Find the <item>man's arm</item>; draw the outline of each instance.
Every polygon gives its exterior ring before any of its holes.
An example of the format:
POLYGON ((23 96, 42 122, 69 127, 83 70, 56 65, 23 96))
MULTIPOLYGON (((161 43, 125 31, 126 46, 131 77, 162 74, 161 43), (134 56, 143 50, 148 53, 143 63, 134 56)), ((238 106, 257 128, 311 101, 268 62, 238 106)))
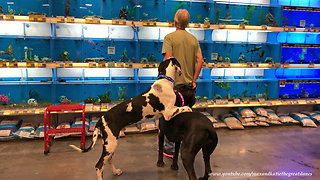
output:
POLYGON ((163 60, 163 61, 169 59, 167 58, 173 57, 172 52, 166 52, 165 55, 164 59, 163 60))
POLYGON ((204 62, 201 51, 200 53, 198 53, 196 57, 197 57, 196 61, 196 65, 195 72, 192 83, 193 87, 194 90, 196 87, 196 81, 201 71, 202 67, 202 66, 204 62))

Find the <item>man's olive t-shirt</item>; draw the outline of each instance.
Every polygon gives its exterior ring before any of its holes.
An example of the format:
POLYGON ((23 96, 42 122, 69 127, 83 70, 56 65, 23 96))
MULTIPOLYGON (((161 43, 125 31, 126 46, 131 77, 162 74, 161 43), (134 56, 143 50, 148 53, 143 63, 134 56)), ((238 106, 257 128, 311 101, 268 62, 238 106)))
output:
POLYGON ((197 53, 201 53, 201 51, 198 40, 191 34, 184 30, 177 30, 173 32, 166 35, 164 39, 162 50, 162 54, 164 54, 168 52, 171 52, 173 56, 174 57, 178 60, 181 66, 182 75, 180 76, 176 75, 175 84, 175 85, 182 84, 188 84, 192 82, 193 78, 195 72, 196 58, 197 53))

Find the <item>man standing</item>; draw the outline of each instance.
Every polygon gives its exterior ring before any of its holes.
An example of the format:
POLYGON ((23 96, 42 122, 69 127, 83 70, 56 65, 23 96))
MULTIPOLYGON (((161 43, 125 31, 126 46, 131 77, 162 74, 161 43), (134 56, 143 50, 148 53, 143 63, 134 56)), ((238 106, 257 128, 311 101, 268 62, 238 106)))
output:
MULTIPOLYGON (((179 9, 176 13, 174 19, 174 23, 177 30, 165 36, 162 49, 162 54, 165 55, 164 60, 168 59, 170 57, 175 57, 179 62, 181 66, 182 75, 175 78, 175 89, 179 91, 183 96, 185 100, 185 105, 192 107, 195 103, 195 91, 197 86, 196 81, 202 68, 203 63, 204 63, 199 43, 197 39, 191 34, 184 29, 189 25, 190 16, 187 10, 183 9, 179 9)), ((171 143, 171 148, 170 145, 166 140, 165 142, 164 152, 170 155, 173 151, 173 143, 171 143)))

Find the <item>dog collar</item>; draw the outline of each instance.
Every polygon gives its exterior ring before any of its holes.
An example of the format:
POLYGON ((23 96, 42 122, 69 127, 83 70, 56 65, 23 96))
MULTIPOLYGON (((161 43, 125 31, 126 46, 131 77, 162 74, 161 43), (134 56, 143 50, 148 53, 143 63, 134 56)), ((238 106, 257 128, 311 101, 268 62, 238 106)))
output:
POLYGON ((184 100, 183 96, 179 91, 175 90, 173 91, 179 94, 178 95, 180 96, 182 102, 182 106, 184 106, 184 100))
POLYGON ((160 79, 164 78, 170 81, 174 84, 175 83, 173 79, 167 76, 163 75, 159 75, 158 78, 159 79, 160 79))

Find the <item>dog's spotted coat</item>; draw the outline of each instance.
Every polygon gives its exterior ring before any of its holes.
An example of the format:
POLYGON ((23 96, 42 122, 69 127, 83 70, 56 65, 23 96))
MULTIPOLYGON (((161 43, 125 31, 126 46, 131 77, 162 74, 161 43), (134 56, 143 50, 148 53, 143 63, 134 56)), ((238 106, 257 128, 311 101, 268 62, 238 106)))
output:
MULTIPOLYGON (((174 83, 164 78, 157 80, 152 86, 140 95, 124 101, 106 112, 97 123, 93 135, 93 142, 87 149, 81 150, 84 152, 90 150, 95 144, 100 131, 103 142, 103 150, 100 158, 95 167, 96 167, 97 176, 99 180, 103 179, 103 173, 104 165, 108 162, 114 175, 121 175, 123 171, 115 168, 112 161, 115 150, 117 146, 117 140, 120 130, 126 126, 141 121, 158 118, 164 116, 165 120, 169 120, 175 116, 182 112, 192 112, 191 108, 187 106, 179 107, 174 106, 176 100, 176 96, 173 89, 174 83)), ((181 67, 178 61, 174 58, 170 58, 160 63, 158 70, 160 75, 168 77, 174 80, 176 72, 177 73, 181 74, 181 67)))

